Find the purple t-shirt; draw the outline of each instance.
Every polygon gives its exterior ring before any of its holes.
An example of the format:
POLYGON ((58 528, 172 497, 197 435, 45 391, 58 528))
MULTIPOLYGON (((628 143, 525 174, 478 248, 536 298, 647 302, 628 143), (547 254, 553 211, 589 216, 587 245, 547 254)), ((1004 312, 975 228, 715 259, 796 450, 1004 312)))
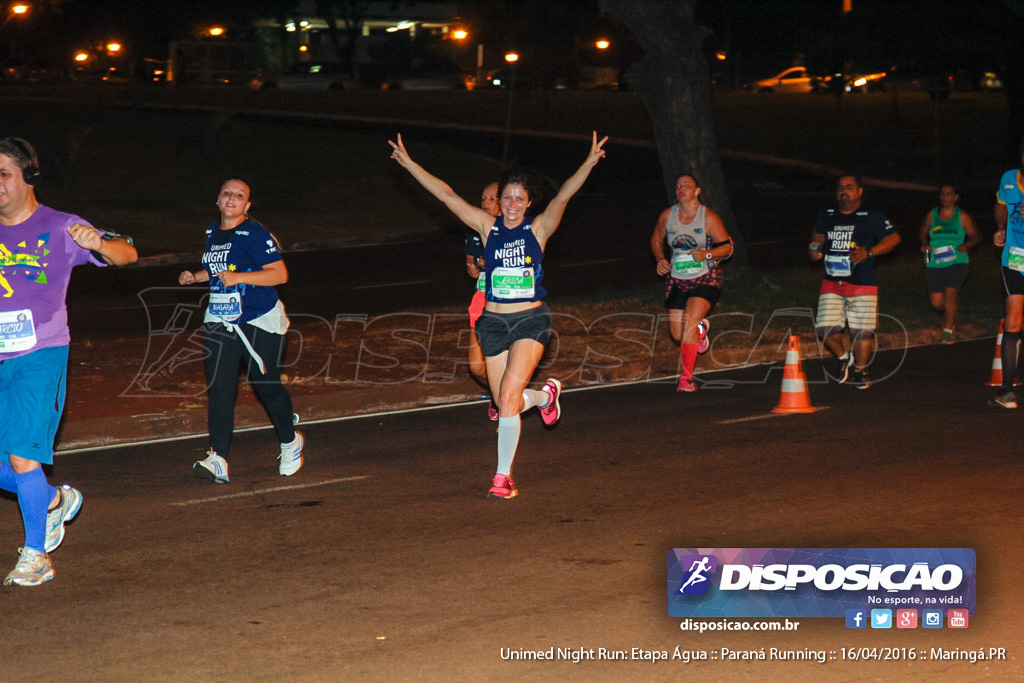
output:
POLYGON ((21 356, 39 348, 66 346, 70 341, 66 305, 66 296, 72 268, 84 264, 106 265, 90 251, 77 245, 68 233, 67 228, 77 223, 89 224, 81 218, 40 205, 26 221, 14 226, 0 225, 0 360, 21 356), (35 343, 31 344, 26 311, 30 311, 35 343))

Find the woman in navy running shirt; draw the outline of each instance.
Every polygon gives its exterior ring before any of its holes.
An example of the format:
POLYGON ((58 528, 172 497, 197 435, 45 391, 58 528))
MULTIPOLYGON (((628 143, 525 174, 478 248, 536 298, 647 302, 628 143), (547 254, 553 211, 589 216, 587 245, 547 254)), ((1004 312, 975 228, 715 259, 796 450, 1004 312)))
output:
POLYGON ((248 379, 267 409, 280 439, 279 472, 283 477, 295 474, 303 465, 304 436, 294 428, 291 396, 281 383, 281 361, 289 319, 274 287, 288 281, 288 271, 281 257, 276 239, 259 223, 249 218, 251 187, 240 179, 230 179, 221 186, 217 201, 221 219, 207 228, 202 270, 180 272, 179 285, 210 283, 210 297, 204 320, 205 347, 207 352, 209 450, 206 458, 192 464, 196 476, 221 484, 230 482, 227 457, 234 426, 234 411, 239 366, 244 362, 248 368, 248 379))
POLYGON ((465 224, 480 235, 485 247, 486 304, 476 328, 484 354, 489 385, 498 407, 498 465, 488 496, 509 499, 519 494, 511 474, 521 429, 520 413, 538 405, 545 424, 554 425, 560 417, 559 396, 562 384, 556 379, 549 379, 541 390, 530 390, 527 386, 544 352, 551 330, 551 316, 542 299, 546 293, 542 286, 544 246, 559 225, 568 201, 580 189, 594 166, 606 155, 603 146, 608 138, 598 139, 595 131, 591 148, 583 164, 564 183, 542 213, 532 216, 527 213, 535 196, 528 174, 506 172, 498 185, 502 216, 496 216, 465 201, 445 182, 429 173, 411 159, 400 136, 389 143, 393 150, 391 157, 426 189, 443 203, 465 224))

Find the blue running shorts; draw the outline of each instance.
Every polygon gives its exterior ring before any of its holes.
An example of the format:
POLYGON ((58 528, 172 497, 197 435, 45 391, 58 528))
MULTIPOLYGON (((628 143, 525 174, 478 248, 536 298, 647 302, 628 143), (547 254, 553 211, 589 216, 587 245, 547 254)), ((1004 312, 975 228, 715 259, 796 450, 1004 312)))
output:
POLYGON ((7 359, 0 355, 0 462, 8 462, 11 454, 44 464, 53 464, 53 445, 65 402, 68 346, 41 348, 25 355, 7 359))

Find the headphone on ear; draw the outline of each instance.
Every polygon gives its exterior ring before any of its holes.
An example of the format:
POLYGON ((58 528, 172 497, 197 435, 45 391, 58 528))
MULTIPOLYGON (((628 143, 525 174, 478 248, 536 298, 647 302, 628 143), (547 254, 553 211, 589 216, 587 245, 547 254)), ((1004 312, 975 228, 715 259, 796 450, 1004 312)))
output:
POLYGON ((16 149, 20 156, 22 156, 27 163, 22 169, 22 173, 24 182, 29 185, 35 185, 41 174, 38 164, 37 157, 35 151, 28 142, 22 139, 13 137, 10 137, 3 140, 16 149))

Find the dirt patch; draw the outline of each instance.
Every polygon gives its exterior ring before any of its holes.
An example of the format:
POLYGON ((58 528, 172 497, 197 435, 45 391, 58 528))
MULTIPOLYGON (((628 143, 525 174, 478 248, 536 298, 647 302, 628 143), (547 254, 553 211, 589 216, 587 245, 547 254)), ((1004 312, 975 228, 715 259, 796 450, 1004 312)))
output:
MULTIPOLYGON (((470 377, 465 353, 470 334, 464 317, 453 313, 429 314, 411 313, 337 322, 333 328, 297 324, 289 333, 285 380, 301 420, 306 421, 384 411, 482 400, 488 393, 470 377)), ((66 449, 202 433, 206 430, 205 366, 201 332, 191 331, 176 335, 122 340, 107 345, 71 342, 66 409, 57 448, 66 449)), ((560 379, 566 387, 673 378, 679 371, 679 350, 670 340, 662 311, 618 312, 607 304, 592 308, 554 309, 554 336, 534 379, 538 384, 551 375, 560 379)), ((789 334, 799 334, 803 359, 819 357, 822 352, 803 318, 770 320, 761 327, 724 315, 712 318, 711 349, 697 362, 698 379, 712 379, 715 372, 757 363, 784 362, 789 334)), ((236 428, 268 425, 267 416, 248 383, 240 381, 236 415, 236 428)), ((939 342, 938 330, 896 331, 880 334, 879 349, 891 349, 939 342)), ((994 335, 994 324, 975 324, 961 331, 963 340, 994 335)))

